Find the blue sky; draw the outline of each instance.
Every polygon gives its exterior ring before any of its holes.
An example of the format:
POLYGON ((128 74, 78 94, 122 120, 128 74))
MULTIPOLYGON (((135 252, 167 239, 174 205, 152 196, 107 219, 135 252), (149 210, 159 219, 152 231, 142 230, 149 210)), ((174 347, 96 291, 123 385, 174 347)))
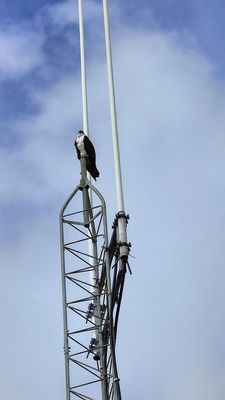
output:
MULTIPOLYGON (((119 330, 118 347, 119 369, 124 400, 150 399, 159 400, 224 400, 225 348, 224 247, 225 221, 224 202, 225 198, 224 175, 225 126, 224 29, 225 6, 222 1, 135 1, 109 1, 111 21, 113 54, 126 212, 130 214, 129 239, 132 243, 132 277, 128 277, 119 330)), ((0 8, 1 21, 0 36, 0 153, 1 194, 0 199, 1 230, 1 314, 2 318, 0 367, 2 379, 0 398, 10 400, 16 395, 17 400, 61 400, 64 395, 64 373, 58 217, 60 207, 79 180, 79 167, 73 149, 74 133, 82 125, 77 14, 76 3, 70 1, 2 2, 0 8)), ((97 186, 107 200, 110 227, 116 210, 114 177, 101 2, 84 0, 90 128, 90 134, 97 151, 97 161, 100 174, 97 186)))

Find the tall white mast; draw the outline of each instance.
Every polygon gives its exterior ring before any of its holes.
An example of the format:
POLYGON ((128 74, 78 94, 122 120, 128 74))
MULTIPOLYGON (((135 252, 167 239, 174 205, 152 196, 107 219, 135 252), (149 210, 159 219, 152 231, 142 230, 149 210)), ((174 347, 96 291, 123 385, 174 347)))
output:
POLYGON ((82 0, 78 0, 78 5, 79 25, 80 45, 80 49, 81 71, 81 78, 82 98, 83 120, 83 129, 86 135, 89 136, 89 129, 88 112, 87 91, 86 69, 85 64, 85 58, 84 39, 84 35, 83 14, 83 2, 82 0))
POLYGON ((117 122, 116 105, 115 96, 114 81, 112 59, 111 44, 109 23, 108 8, 108 0, 103 0, 104 25, 105 31, 106 54, 107 62, 108 80, 109 92, 110 106, 111 118, 112 132, 113 148, 115 168, 116 187, 117 197, 117 207, 118 211, 124 211, 124 201, 123 194, 122 179, 120 157, 119 145, 118 132, 117 122))
MULTIPOLYGON (((89 128, 88 109, 87 86, 86 69, 85 50, 84 29, 83 6, 83 0, 78 0, 79 31, 80 41, 80 51, 81 73, 81 78, 82 100, 83 129, 83 130, 86 135, 89 136, 89 128)), ((94 267, 96 262, 97 256, 97 249, 95 241, 92 240, 88 240, 89 254, 90 255, 89 260, 90 264, 94 267)), ((91 189, 84 188, 82 192, 83 194, 84 208, 87 209, 93 205, 92 193, 91 189), (89 203, 90 200, 90 205, 88 205, 89 203)), ((95 290, 94 288, 97 279, 96 270, 94 269, 90 271, 90 283, 93 287, 92 290, 93 294, 95 290)), ((81 159, 82 173, 84 176, 88 176, 89 181, 91 182, 91 178, 90 174, 86 170, 86 161, 83 159, 81 159)), ((96 331, 93 331, 92 337, 95 339, 98 335, 96 331)), ((84 211, 84 218, 87 218, 88 211, 84 211)), ((96 323, 96 319, 97 318, 93 317, 93 322, 96 323)), ((95 232, 92 232, 93 237, 95 232)), ((91 229, 92 231, 93 225, 91 229)))
POLYGON ((104 24, 105 34, 106 54, 108 77, 109 97, 110 103, 111 121, 112 131, 113 151, 114 155, 115 177, 116 183, 117 205, 117 215, 118 235, 120 251, 120 256, 122 260, 126 262, 128 256, 129 250, 129 246, 127 242, 127 231, 126 233, 127 217, 124 211, 124 203, 121 168, 120 155, 118 132, 116 106, 114 83, 113 69, 112 58, 111 43, 110 34, 109 19, 108 8, 108 0, 103 0, 103 6, 104 24))

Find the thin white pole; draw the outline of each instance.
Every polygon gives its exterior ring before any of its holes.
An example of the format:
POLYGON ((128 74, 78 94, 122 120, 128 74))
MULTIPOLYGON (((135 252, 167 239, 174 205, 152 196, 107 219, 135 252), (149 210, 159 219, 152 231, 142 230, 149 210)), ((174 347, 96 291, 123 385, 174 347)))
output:
MULTIPOLYGON (((81 70, 81 79, 82 99, 82 103, 83 125, 83 130, 85 134, 89 137, 89 125, 88 110, 87 89, 86 68, 85 54, 84 35, 83 9, 83 0, 78 0, 78 6, 79 28, 80 48, 81 70)), ((91 200, 91 205, 92 203, 92 191, 90 190, 89 192, 91 200)), ((89 173, 87 175, 89 180, 91 181, 91 177, 89 173)))
POLYGON ((86 71, 85 62, 85 58, 84 39, 84 35, 83 14, 83 4, 82 0, 78 0, 78 6, 79 24, 80 44, 80 48, 81 70, 81 76, 82 98, 83 120, 83 129, 86 135, 89 136, 89 131, 88 112, 87 91, 86 71))
MULTIPOLYGON (((82 98, 82 102, 83 124, 83 130, 86 135, 89 136, 89 126, 88 111, 87 88, 86 70, 85 51, 84 29, 83 14, 83 0, 78 0, 79 29, 80 39, 80 48, 81 70, 81 76, 82 98)), ((90 239, 88 240, 89 256, 90 254, 89 261, 90 265, 95 266, 97 257, 97 252, 96 243, 90 239)), ((90 271, 90 284, 94 287, 96 284, 96 280, 97 278, 95 269, 90 271)), ((92 189, 83 189, 88 190, 89 194, 90 202, 89 206, 93 207, 93 202, 92 189)), ((93 337, 96 338, 98 337, 98 332, 96 328, 96 331, 93 331, 93 337)), ((97 326, 98 322, 94 316, 93 321, 97 326)), ((87 177, 91 182, 91 177, 89 173, 87 173, 87 177)), ((93 296, 95 293, 95 289, 93 289, 93 296)))
POLYGON ((109 94, 110 106, 111 118, 112 132, 113 148, 115 171, 116 188, 117 200, 117 212, 118 223, 117 236, 117 240, 119 244, 119 254, 122 261, 122 268, 127 260, 129 252, 129 246, 127 242, 127 218, 125 214, 122 181, 120 154, 119 144, 117 123, 116 106, 115 96, 114 81, 113 72, 112 57, 111 44, 109 23, 108 4, 108 0, 103 0, 104 29, 105 31, 106 56, 107 62, 109 94))
POLYGON ((114 82, 112 60, 112 56, 110 34, 109 22, 108 9, 108 0, 103 0, 104 25, 105 31, 106 55, 107 60, 108 82, 109 88, 110 108, 111 116, 112 132, 113 148, 115 168, 116 189, 117 195, 117 206, 118 212, 124 212, 124 204, 122 182, 121 166, 120 157, 119 144, 117 123, 116 106, 115 97, 114 82))

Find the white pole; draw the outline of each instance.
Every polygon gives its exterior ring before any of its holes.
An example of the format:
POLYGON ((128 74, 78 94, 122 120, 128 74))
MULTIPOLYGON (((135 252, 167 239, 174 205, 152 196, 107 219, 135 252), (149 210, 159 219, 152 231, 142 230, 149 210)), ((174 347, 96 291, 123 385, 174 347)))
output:
POLYGON ((83 7, 82 0, 78 0, 78 4, 79 24, 80 44, 80 48, 81 68, 81 77, 82 95, 82 99, 83 119, 83 129, 86 135, 89 136, 89 132, 88 113, 87 92, 86 73, 85 60, 84 39, 83 15, 83 7))
MULTIPOLYGON (((89 136, 89 127, 88 112, 87 89, 86 69, 85 58, 84 34, 83 11, 83 0, 78 0, 78 6, 79 24, 80 46, 81 71, 81 77, 82 99, 82 103, 83 125, 83 130, 86 135, 89 136)), ((89 254, 90 254, 89 261, 90 264, 93 265, 95 264, 96 252, 96 245, 90 239, 88 240, 89 254)), ((96 283, 96 272, 91 270, 90 275, 90 284, 94 286, 96 283)), ((90 205, 92 208, 92 192, 93 191, 89 190, 90 201, 90 205)), ((88 172, 88 178, 91 182, 91 177, 88 172)), ((93 319, 96 324, 95 317, 93 318, 93 319)), ((94 331, 93 336, 94 337, 96 336, 94 331)), ((93 293, 95 291, 93 288, 93 293)), ((83 189, 86 190, 88 189, 83 189)))
POLYGON ((115 168, 116 189, 117 195, 117 206, 118 212, 124 211, 124 204, 122 182, 121 168, 119 146, 118 133, 117 122, 116 107, 115 98, 114 81, 113 74, 112 57, 110 35, 109 23, 108 8, 108 0, 103 0, 104 25, 105 31, 106 54, 107 62, 108 78, 109 92, 110 104, 111 118, 112 130, 113 148, 115 168))
POLYGON ((110 104, 111 118, 112 132, 113 146, 114 160, 115 170, 116 188, 117 198, 117 216, 118 220, 117 239, 119 245, 119 249, 120 257, 123 262, 126 262, 129 252, 129 246, 127 242, 127 231, 126 227, 127 223, 127 218, 125 214, 124 208, 124 204, 122 180, 119 144, 117 123, 116 106, 115 96, 114 81, 113 73, 112 56, 110 34, 109 22, 108 7, 108 0, 103 0, 104 27, 105 33, 106 54, 107 64, 108 77, 109 93, 110 104))

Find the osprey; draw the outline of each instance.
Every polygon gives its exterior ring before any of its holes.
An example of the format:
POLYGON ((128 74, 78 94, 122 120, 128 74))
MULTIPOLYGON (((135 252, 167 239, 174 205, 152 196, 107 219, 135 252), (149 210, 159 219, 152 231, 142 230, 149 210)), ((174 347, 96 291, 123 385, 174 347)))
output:
POLYGON ((86 168, 92 177, 96 180, 97 177, 99 177, 99 172, 96 166, 96 156, 95 149, 92 143, 82 130, 81 129, 78 133, 77 137, 74 144, 76 148, 78 160, 79 159, 83 156, 86 160, 86 168))

